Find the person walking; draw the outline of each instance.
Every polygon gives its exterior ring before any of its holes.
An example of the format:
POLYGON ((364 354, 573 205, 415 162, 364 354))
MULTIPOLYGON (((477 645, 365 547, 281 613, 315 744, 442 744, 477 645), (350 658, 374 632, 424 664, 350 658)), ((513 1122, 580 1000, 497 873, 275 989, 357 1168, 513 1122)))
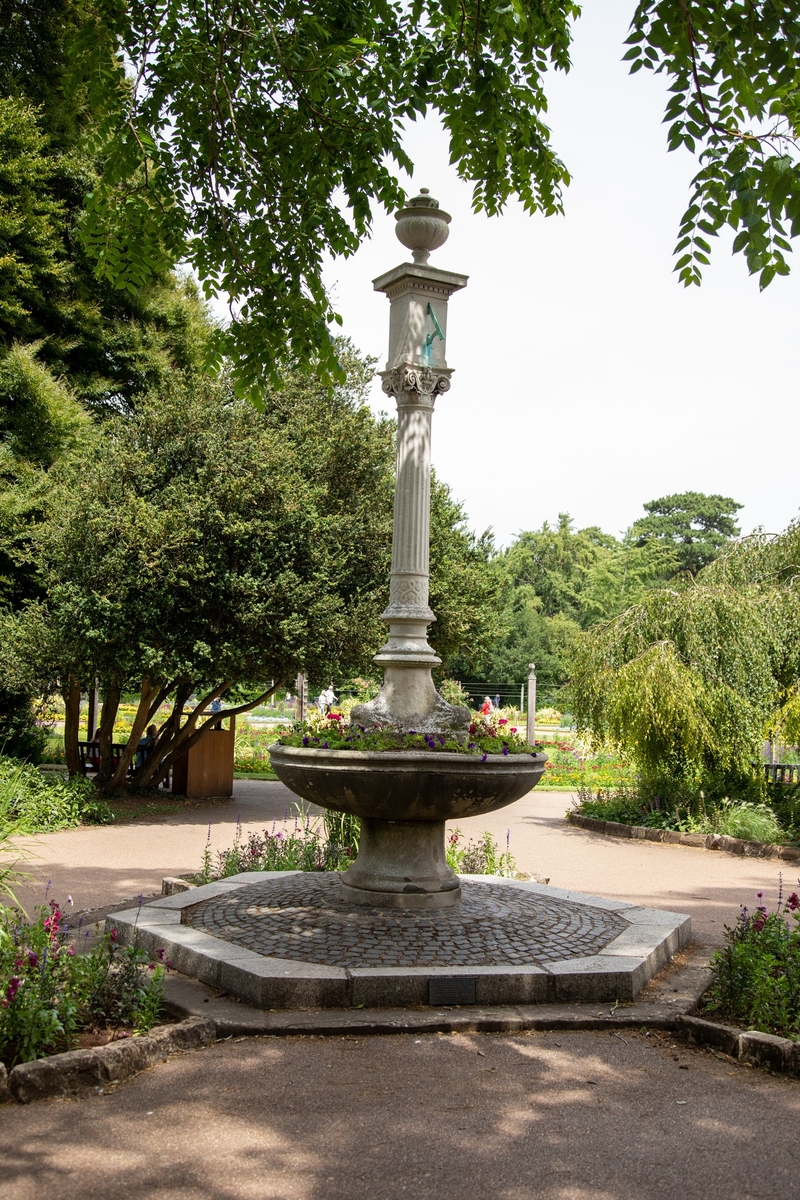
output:
POLYGON ((485 697, 480 709, 480 713, 487 725, 491 724, 492 715, 494 708, 491 698, 487 695, 485 697))

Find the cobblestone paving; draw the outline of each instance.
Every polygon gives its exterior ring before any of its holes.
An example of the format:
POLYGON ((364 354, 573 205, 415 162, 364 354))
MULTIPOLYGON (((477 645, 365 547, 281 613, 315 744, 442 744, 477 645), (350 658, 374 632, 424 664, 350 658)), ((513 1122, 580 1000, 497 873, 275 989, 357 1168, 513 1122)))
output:
POLYGON ((614 914, 498 884, 463 882, 463 903, 455 908, 429 912, 398 911, 351 905, 338 899, 338 874, 310 873, 248 886, 203 902, 184 912, 184 920, 195 928, 269 957, 340 966, 478 966, 532 964, 595 955, 627 927, 627 922, 614 914))

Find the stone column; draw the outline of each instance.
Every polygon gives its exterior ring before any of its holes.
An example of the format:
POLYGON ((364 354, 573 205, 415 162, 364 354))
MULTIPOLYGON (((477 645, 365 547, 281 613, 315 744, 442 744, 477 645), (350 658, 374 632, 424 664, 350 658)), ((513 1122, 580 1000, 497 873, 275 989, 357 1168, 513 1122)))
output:
POLYGON ((428 253, 446 241, 450 218, 424 190, 397 215, 397 234, 402 243, 413 250, 414 262, 400 265, 374 281, 375 290, 385 293, 390 301, 389 353, 386 368, 381 374, 384 393, 395 398, 398 412, 396 479, 389 605, 381 617, 389 626, 389 638, 373 660, 384 670, 384 685, 375 700, 353 709, 352 721, 365 726, 432 732, 469 728, 469 709, 449 705, 436 693, 430 670, 441 662, 428 643, 427 628, 436 617, 428 605, 430 495, 431 421, 436 397, 449 390, 451 371, 445 360, 448 297, 467 285, 467 277, 428 266, 428 253))
POLYGON ((529 664, 528 690, 527 725, 526 735, 528 743, 533 743, 535 739, 536 690, 536 684, 535 663, 529 664))

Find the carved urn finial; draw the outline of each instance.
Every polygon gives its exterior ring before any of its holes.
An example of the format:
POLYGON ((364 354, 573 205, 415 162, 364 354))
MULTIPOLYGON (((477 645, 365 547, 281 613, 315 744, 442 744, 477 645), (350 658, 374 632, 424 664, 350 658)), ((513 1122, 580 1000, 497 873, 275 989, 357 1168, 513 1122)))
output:
POLYGON ((442 246, 449 236, 450 215, 439 208, 439 201, 431 197, 427 188, 420 188, 420 194, 409 201, 407 206, 396 214, 396 234, 402 244, 413 251, 414 263, 424 264, 428 262, 430 252, 442 246))

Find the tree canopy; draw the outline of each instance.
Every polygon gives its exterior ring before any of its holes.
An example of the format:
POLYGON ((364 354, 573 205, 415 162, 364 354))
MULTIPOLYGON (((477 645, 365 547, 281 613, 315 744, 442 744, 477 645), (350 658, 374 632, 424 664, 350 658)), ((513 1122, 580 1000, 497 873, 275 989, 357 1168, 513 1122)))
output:
POLYGON ((736 512, 744 506, 729 497, 690 492, 661 497, 643 505, 648 515, 635 521, 631 529, 631 535, 639 547, 659 543, 675 553, 675 571, 687 571, 695 574, 714 560, 729 541, 741 532, 735 518, 736 512))
POLYGON ((545 521, 539 530, 522 531, 510 546, 491 557, 499 596, 494 637, 482 645, 476 668, 453 663, 453 671, 468 682, 478 678, 490 684, 519 686, 527 679, 529 662, 535 662, 540 694, 554 700, 570 676, 570 649, 581 631, 612 619, 643 601, 652 589, 664 588, 675 576, 686 571, 695 572, 713 560, 739 531, 733 517, 741 505, 728 498, 689 492, 645 503, 647 517, 636 520, 620 539, 595 527, 577 529, 568 513, 560 513, 555 524, 545 521))
MULTIPOLYGON (((230 296, 240 311, 224 342, 243 380, 253 385, 285 355, 316 354, 324 368, 337 370, 329 326, 336 318, 320 278, 324 254, 350 255, 368 232, 375 205, 394 210, 404 199, 396 169, 412 167, 401 141, 405 122, 438 112, 449 136, 451 160, 462 178, 473 183, 473 206, 493 214, 515 195, 529 212, 557 213, 569 178, 545 123, 547 71, 569 69, 572 29, 581 12, 574 0, 487 6, 480 1, 322 0, 312 5, 282 0, 60 0, 65 27, 86 16, 71 44, 70 95, 85 100, 93 119, 92 144, 103 164, 81 232, 103 276, 132 292, 185 257, 210 289, 230 296)), ((699 159, 691 200, 682 220, 676 267, 684 284, 699 283, 714 238, 726 224, 738 231, 734 244, 763 285, 787 270, 788 239, 800 230, 800 86, 796 68, 800 22, 800 0, 696 3, 691 0, 641 0, 633 14, 627 54, 633 73, 644 67, 667 76, 668 147, 684 146, 699 159)))

